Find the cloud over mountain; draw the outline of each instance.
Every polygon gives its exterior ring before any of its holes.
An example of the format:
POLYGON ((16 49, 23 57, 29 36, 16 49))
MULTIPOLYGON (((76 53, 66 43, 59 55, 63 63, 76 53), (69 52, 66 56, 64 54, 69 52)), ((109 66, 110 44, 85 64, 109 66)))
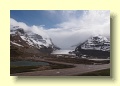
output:
POLYGON ((60 18, 62 22, 54 25, 56 27, 52 28, 46 28, 43 26, 42 25, 38 26, 35 25, 31 26, 26 25, 24 22, 19 22, 12 18, 10 20, 10 25, 14 25, 19 26, 29 31, 30 30, 34 31, 36 33, 41 34, 42 31, 48 34, 55 44, 61 48, 66 49, 70 49, 72 45, 74 45, 82 42, 89 38, 90 36, 95 35, 101 35, 110 36, 110 11, 105 10, 103 11, 95 11, 97 10, 91 11, 83 11, 82 13, 76 10, 77 11, 48 11, 51 15, 52 16, 57 16, 59 20, 60 18))

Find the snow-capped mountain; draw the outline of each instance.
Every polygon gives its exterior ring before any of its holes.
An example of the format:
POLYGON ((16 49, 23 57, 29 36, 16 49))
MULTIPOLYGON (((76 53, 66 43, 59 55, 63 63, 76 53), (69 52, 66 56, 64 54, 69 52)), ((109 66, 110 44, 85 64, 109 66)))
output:
POLYGON ((96 36, 89 38, 89 39, 82 43, 78 46, 76 47, 75 51, 79 53, 78 54, 82 53, 83 54, 95 55, 99 55, 102 56, 100 55, 109 56, 110 54, 110 41, 107 37, 101 36, 96 36))
POLYGON ((107 37, 101 36, 96 36, 92 37, 87 40, 78 46, 82 49, 87 50, 97 50, 106 51, 110 51, 110 43, 109 39, 105 38, 107 37))
POLYGON ((42 51, 42 50, 46 51, 45 50, 47 51, 49 49, 51 51, 55 50, 56 49, 58 48, 53 44, 51 39, 47 34, 42 31, 41 30, 41 34, 37 34, 32 31, 28 30, 30 31, 27 31, 22 28, 18 26, 10 26, 10 45, 11 47, 26 48, 35 48, 42 51))

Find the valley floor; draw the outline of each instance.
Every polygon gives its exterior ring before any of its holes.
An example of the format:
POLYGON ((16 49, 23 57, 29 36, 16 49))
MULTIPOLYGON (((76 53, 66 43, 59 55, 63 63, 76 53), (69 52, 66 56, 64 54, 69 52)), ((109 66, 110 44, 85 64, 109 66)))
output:
POLYGON ((38 61, 42 61, 58 64, 71 65, 76 66, 71 68, 58 69, 54 69, 39 71, 27 72, 19 73, 11 74, 11 76, 67 76, 80 75, 86 73, 100 70, 109 69, 110 69, 110 63, 106 64, 79 64, 64 62, 60 62, 59 60, 59 62, 54 60, 54 61, 49 60, 45 59, 36 58, 32 59, 38 61))

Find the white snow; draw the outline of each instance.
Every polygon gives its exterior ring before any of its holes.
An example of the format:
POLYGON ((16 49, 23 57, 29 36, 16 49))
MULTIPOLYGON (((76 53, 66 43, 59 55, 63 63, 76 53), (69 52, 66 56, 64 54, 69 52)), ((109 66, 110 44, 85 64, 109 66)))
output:
POLYGON ((26 41, 26 38, 23 36, 19 36, 25 41, 26 41))
POLYGON ((37 32, 36 34, 33 30, 33 32, 29 32, 28 35, 28 39, 30 39, 26 41, 28 41, 29 44, 30 41, 29 40, 32 40, 32 42, 30 44, 38 46, 36 45, 38 45, 40 49, 42 44, 43 45, 47 47, 49 47, 49 45, 52 45, 51 41, 48 35, 44 32, 40 30, 41 32, 40 31, 38 35, 42 36, 42 39, 38 39, 36 40, 34 39, 34 35, 37 34, 37 32))
POLYGON ((69 54, 70 51, 74 51, 72 50, 57 50, 55 51, 54 51, 50 54, 69 54))
MULTIPOLYGON (((48 46, 52 45, 52 43, 49 37, 42 29, 42 28, 38 30, 38 28, 36 27, 35 27, 34 26, 30 28, 34 28, 33 27, 35 28, 34 30, 30 29, 28 32, 27 30, 25 34, 19 34, 21 38, 25 41, 27 41, 25 42, 32 46, 37 46, 35 47, 40 48, 42 44, 43 45, 47 47, 50 47, 48 46), (42 38, 41 40, 39 39, 35 39, 35 37, 33 37, 37 34, 43 37, 42 38)), ((10 34, 15 35, 15 34, 17 30, 18 29, 22 27, 16 26, 11 25, 10 28, 11 29, 10 34)), ((24 29, 24 28, 23 27, 23 29, 24 29)), ((19 33, 19 32, 18 31, 18 33, 19 33)))
POLYGON ((41 40, 42 41, 38 40, 34 40, 34 39, 31 35, 30 37, 20 36, 20 37, 30 45, 34 46, 34 44, 37 48, 41 48, 41 45, 43 45, 47 47, 50 47, 48 46, 52 44, 49 38, 43 39, 43 41, 41 40), (42 42, 45 41, 45 43, 42 42))
POLYGON ((23 46, 17 43, 11 41, 12 44, 23 47, 23 46))
POLYGON ((15 34, 15 32, 10 32, 10 34, 15 34))
POLYGON ((87 49, 92 50, 96 50, 109 51, 110 49, 110 42, 106 37, 100 36, 97 36, 93 37, 87 40, 81 47, 82 49, 89 50, 87 49))

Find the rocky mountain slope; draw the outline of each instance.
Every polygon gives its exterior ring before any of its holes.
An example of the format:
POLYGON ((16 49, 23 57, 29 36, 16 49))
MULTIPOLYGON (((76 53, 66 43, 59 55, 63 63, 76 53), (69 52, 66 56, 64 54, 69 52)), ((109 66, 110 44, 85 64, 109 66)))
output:
POLYGON ((107 38, 103 36, 96 36, 89 38, 89 39, 82 43, 78 46, 76 47, 75 51, 76 51, 78 55, 83 54, 91 55, 92 57, 92 55, 95 56, 93 55, 98 56, 110 56, 110 40, 107 38))
POLYGON ((24 54, 24 55, 29 53, 29 55, 31 54, 35 55, 34 54, 46 53, 50 53, 55 50, 58 49, 59 49, 59 48, 55 46, 52 42, 51 38, 45 33, 42 31, 41 31, 42 33, 41 34, 37 34, 31 31, 26 31, 22 28, 21 28, 18 26, 11 26, 10 29, 10 46, 11 52, 10 50, 11 56, 17 56, 23 54, 24 54))

